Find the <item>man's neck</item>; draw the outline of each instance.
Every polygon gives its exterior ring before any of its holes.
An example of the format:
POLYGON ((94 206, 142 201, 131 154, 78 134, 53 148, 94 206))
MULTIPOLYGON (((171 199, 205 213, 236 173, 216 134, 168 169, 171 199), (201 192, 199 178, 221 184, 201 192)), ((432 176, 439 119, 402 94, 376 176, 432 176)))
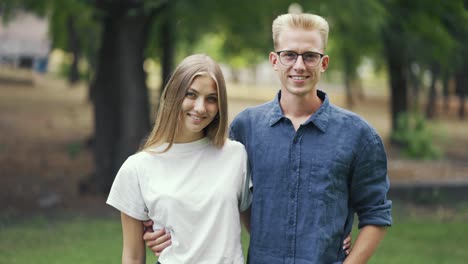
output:
POLYGON ((282 109, 285 116, 290 119, 293 124, 296 131, 302 123, 308 120, 310 116, 316 112, 320 107, 323 101, 318 97, 316 88, 309 93, 305 95, 301 96, 295 95, 288 93, 282 93, 280 100, 280 105, 282 109))
POLYGON ((309 117, 319 109, 323 101, 318 97, 316 88, 309 93, 305 95, 300 96, 282 92, 280 100, 280 104, 284 114, 287 116, 296 117, 300 118, 305 116, 309 117))

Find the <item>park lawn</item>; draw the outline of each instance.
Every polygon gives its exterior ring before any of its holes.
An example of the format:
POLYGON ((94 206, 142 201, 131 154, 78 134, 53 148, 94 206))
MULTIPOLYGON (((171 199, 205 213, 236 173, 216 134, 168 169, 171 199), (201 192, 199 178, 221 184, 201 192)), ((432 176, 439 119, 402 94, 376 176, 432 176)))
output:
POLYGON ((468 256, 468 251, 465 249, 468 242, 468 223, 465 221, 453 221, 449 222, 419 219, 403 222, 396 221, 393 227, 388 229, 386 237, 369 263, 372 264, 416 263, 451 264, 459 264, 466 263, 468 256))
MULTIPOLYGON (((121 247, 122 243, 120 218, 105 218, 61 217, 53 217, 53 221, 49 217, 37 216, 27 220, 15 219, 0 217, 0 263, 17 264, 27 264, 31 263, 40 264, 60 264, 64 263, 71 264, 107 264, 121 263, 121 247)), ((157 258, 147 249, 147 259, 146 263, 156 264, 157 258)), ((248 235, 243 234, 243 244, 246 250, 248 243, 248 235)))
MULTIPOLYGON (((33 263, 39 264, 70 263, 91 264, 120 263, 121 247, 121 230, 119 218, 53 217, 36 216, 28 220, 12 219, 5 220, 0 217, 0 263, 19 264, 33 263)), ((468 258, 468 252, 465 247, 468 243, 468 224, 466 219, 459 219, 447 220, 424 216, 420 218, 411 217, 407 219, 398 217, 394 219, 394 226, 389 229, 387 235, 370 263, 386 264, 384 263, 439 264, 448 263, 452 264, 465 263, 468 258)), ((147 251, 147 263, 155 264, 156 258, 147 251)), ((248 236, 243 233, 243 244, 246 249, 248 236)), ((355 236, 358 231, 353 231, 355 236)))

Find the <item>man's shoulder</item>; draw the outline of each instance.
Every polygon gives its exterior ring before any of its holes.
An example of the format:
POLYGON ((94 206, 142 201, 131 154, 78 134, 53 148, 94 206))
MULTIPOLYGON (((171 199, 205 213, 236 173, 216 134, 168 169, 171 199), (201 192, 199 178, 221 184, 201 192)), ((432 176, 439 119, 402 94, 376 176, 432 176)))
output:
POLYGON ((363 117, 358 114, 354 112, 336 105, 330 103, 330 109, 332 116, 333 117, 337 117, 350 118, 358 120, 364 120, 363 117))
POLYGON ((359 130, 363 133, 370 135, 378 135, 375 129, 365 118, 358 114, 349 110, 330 104, 330 119, 347 127, 350 129, 359 130))
POLYGON ((330 104, 330 117, 333 119, 337 119, 341 121, 348 121, 355 122, 360 125, 367 126, 371 125, 362 117, 362 116, 354 112, 332 104, 330 104))

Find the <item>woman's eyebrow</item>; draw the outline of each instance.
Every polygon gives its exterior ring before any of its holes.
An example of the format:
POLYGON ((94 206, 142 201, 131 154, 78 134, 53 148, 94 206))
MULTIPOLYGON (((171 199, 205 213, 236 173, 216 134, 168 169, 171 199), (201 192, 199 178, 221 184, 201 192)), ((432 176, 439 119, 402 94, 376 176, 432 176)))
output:
POLYGON ((189 87, 187 91, 193 92, 198 94, 199 93, 196 89, 189 87))

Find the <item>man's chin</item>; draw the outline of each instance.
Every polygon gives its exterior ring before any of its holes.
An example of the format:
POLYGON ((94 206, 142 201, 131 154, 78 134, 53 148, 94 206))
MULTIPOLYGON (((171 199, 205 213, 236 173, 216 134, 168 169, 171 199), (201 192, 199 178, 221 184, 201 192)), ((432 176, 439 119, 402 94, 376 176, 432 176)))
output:
POLYGON ((309 94, 313 91, 315 91, 315 89, 310 87, 291 87, 287 89, 290 94, 292 94, 296 96, 304 96, 309 94))

